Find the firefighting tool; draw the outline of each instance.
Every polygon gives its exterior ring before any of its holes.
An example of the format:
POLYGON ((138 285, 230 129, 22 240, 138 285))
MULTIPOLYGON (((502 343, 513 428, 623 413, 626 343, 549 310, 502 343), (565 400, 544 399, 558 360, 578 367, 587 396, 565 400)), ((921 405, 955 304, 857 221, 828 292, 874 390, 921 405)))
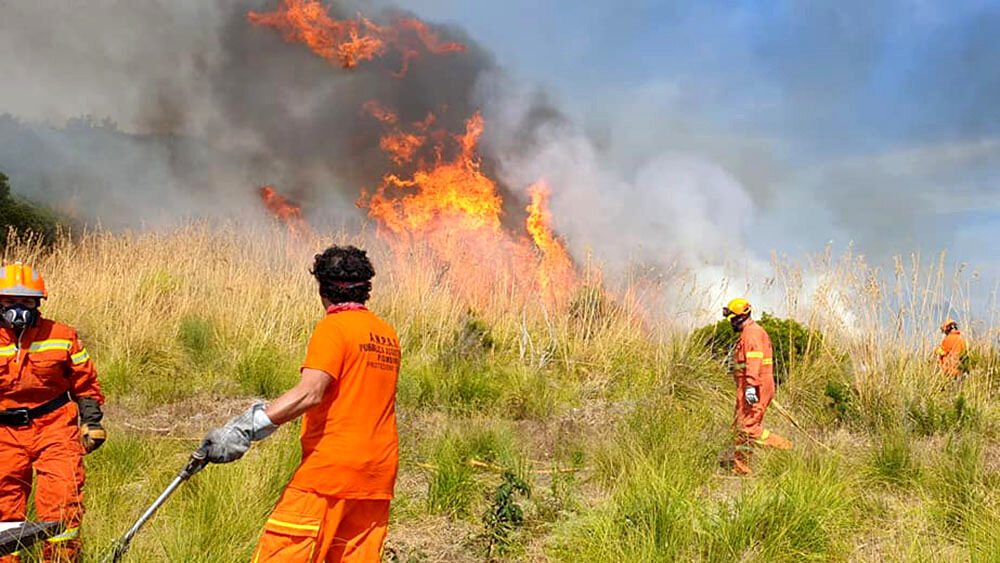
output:
POLYGON ((38 541, 55 536, 63 532, 64 525, 60 522, 6 522, 0 524, 0 556, 14 553, 31 546, 38 541))
POLYGON ((781 415, 787 420, 797 429, 808 438, 815 443, 832 453, 834 453, 833 449, 810 434, 776 399, 772 399, 771 406, 774 406, 781 415))
POLYGON ((198 448, 191 456, 187 463, 174 479, 153 503, 121 538, 114 543, 109 554, 102 559, 102 563, 116 563, 120 561, 129 549, 131 541, 140 529, 178 488, 183 483, 200 471, 207 465, 207 452, 202 448, 198 448))

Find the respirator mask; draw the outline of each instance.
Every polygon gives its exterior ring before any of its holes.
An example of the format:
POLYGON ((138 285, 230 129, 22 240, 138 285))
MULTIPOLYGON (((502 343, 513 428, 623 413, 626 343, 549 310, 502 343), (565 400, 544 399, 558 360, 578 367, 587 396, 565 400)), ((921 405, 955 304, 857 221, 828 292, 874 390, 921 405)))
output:
POLYGON ((8 307, 0 306, 0 324, 16 331, 20 331, 32 326, 38 321, 39 315, 38 309, 21 304, 16 304, 8 307))

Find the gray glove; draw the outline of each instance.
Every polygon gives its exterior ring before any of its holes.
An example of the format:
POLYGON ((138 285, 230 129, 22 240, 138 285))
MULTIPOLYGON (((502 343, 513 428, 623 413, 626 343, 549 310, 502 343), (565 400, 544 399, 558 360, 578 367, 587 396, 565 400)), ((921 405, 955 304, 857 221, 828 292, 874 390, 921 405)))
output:
POLYGON ((207 461, 214 463, 227 463, 240 459, 250 447, 251 442, 262 440, 272 434, 277 428, 268 417, 265 412, 265 406, 263 402, 256 402, 244 413, 234 418, 223 426, 210 431, 202 442, 201 449, 205 451, 207 461))
POLYGON ((747 386, 744 392, 744 396, 746 401, 749 405, 753 405, 759 403, 759 398, 756 386, 747 386))

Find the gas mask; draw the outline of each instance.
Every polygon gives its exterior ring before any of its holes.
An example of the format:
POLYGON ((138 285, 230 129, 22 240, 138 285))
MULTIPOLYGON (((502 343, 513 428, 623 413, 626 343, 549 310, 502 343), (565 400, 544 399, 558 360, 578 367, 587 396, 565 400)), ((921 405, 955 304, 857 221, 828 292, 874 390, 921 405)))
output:
POLYGON ((34 325, 40 316, 37 308, 29 307, 22 304, 17 304, 9 307, 0 306, 0 317, 2 325, 13 329, 19 332, 34 325))
POLYGON ((732 313, 728 308, 724 308, 723 311, 724 315, 729 321, 732 329, 736 332, 741 332, 744 326, 751 316, 748 314, 737 315, 732 313))

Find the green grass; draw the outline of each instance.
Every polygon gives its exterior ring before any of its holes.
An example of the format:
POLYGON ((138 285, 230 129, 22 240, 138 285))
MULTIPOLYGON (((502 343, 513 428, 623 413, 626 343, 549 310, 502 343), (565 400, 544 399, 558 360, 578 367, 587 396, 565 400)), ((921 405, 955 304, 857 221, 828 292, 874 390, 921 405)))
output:
MULTIPOLYGON (((1000 356, 982 341, 972 376, 960 387, 941 381, 927 355, 886 320, 904 318, 910 334, 922 334, 912 306, 901 316, 871 286, 873 277, 856 260, 832 265, 831 279, 855 291, 834 301, 858 323, 839 333, 837 324, 803 312, 809 330, 827 330, 817 348, 795 355, 777 398, 803 425, 799 430, 771 409, 764 425, 794 441, 793 451, 756 453, 753 478, 733 479, 719 464, 720 454, 732 445, 733 383, 722 361, 680 325, 659 320, 658 313, 697 310, 692 294, 660 308, 635 305, 626 296, 585 284, 563 309, 500 293, 488 304, 463 302, 430 265, 399 260, 376 243, 365 240, 380 268, 371 308, 395 325, 404 348, 397 403, 402 461, 388 540, 397 561, 483 561, 484 516, 494 503, 505 469, 523 479, 533 494, 515 497, 524 514, 498 561, 996 561, 1000 546, 1000 356), (805 436, 806 432, 831 447, 830 452, 805 436)), ((294 385, 312 326, 322 315, 306 265, 314 248, 295 255, 281 234, 190 228, 167 234, 117 235, 99 233, 57 243, 48 253, 31 246, 6 248, 5 256, 37 254, 53 292, 44 312, 78 327, 97 365, 108 402, 110 441, 87 459, 86 561, 93 561, 157 497, 207 430, 256 397, 272 398, 294 385)), ((295 428, 284 428, 237 463, 210 467, 183 486, 137 537, 129 561, 248 561, 264 520, 299 459, 295 428)))

